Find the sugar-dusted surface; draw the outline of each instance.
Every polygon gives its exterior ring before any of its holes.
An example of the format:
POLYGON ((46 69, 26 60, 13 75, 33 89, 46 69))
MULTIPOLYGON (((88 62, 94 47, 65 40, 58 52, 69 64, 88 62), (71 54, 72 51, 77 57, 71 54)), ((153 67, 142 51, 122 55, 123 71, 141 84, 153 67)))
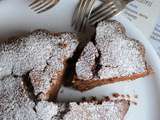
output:
POLYGON ((78 42, 75 34, 68 33, 64 33, 55 35, 52 34, 47 31, 41 30, 37 30, 39 31, 35 31, 30 34, 26 36, 21 37, 13 42, 9 43, 4 43, 0 45, 0 79, 12 74, 12 75, 16 75, 21 76, 29 72, 30 72, 31 81, 33 85, 34 89, 36 95, 42 92, 46 93, 54 79, 58 79, 59 75, 60 75, 59 72, 62 73, 64 69, 64 64, 66 60, 70 57, 72 57, 73 53, 76 48, 78 44, 78 42))
POLYGON ((94 77, 93 73, 92 73, 95 66, 96 61, 96 57, 98 57, 98 52, 96 48, 92 42, 89 42, 85 48, 84 49, 80 58, 76 64, 76 71, 77 75, 79 78, 80 79, 86 79, 84 80, 92 79, 94 77))
POLYGON ((47 36, 48 41, 50 41, 51 47, 52 48, 51 51, 49 59, 46 60, 46 64, 47 64, 44 69, 39 69, 35 68, 30 72, 30 76, 32 80, 32 83, 34 87, 35 93, 36 95, 40 93, 41 92, 45 94, 50 88, 51 84, 53 81, 54 80, 61 79, 65 67, 64 65, 67 59, 69 59, 73 54, 78 44, 78 42, 76 36, 76 35, 69 33, 63 33, 65 34, 60 34, 56 36, 50 35, 52 36, 47 36))
POLYGON ((58 104, 51 103, 44 101, 41 102, 40 102, 36 105, 35 109, 36 107, 37 116, 38 114, 39 119, 46 120, 54 120, 54 116, 55 118, 58 113, 58 104))
POLYGON ((0 80, 0 107, 0 120, 39 120, 56 120, 58 112, 58 104, 56 104, 49 102, 45 101, 41 101, 36 104, 29 98, 25 90, 23 85, 22 78, 19 77, 17 78, 10 76, 8 77, 7 77, 2 80, 0 80))
POLYGON ((141 73, 145 72, 146 68, 144 56, 144 49, 142 44, 137 41, 127 37, 124 33, 120 33, 118 29, 117 29, 119 25, 117 22, 103 22, 99 24, 98 23, 96 39, 97 47, 100 50, 101 54, 100 65, 102 65, 102 69, 99 72, 99 77, 102 79, 114 78, 115 77, 128 76, 132 75, 136 73, 141 73), (112 26, 113 28, 109 27, 112 26), (106 33, 108 34, 103 34, 106 33))
POLYGON ((22 83, 22 78, 19 77, 17 78, 10 76, 0 80, 0 107, 0 119, 5 120, 5 119, 24 120, 61 120, 59 119, 66 120, 87 120, 85 119, 94 120, 99 120, 103 119, 108 120, 120 120, 124 117, 127 112, 129 108, 129 101, 127 100, 116 98, 113 99, 108 101, 102 101, 104 102, 98 104, 98 101, 82 102, 80 104, 73 102, 69 103, 55 103, 44 101, 37 101, 36 105, 27 95, 26 92, 22 83))
POLYGON ((1 44, 2 48, 0 52, 0 59, 1 65, 0 63, 0 68, 2 72, 0 72, 0 78, 2 78, 6 76, 11 74, 11 73, 15 75, 21 76, 27 72, 35 68, 42 69, 46 66, 46 60, 49 59, 52 49, 51 41, 50 41, 47 39, 48 33, 40 31, 36 31, 29 35, 24 37, 21 37, 13 42, 9 43, 9 44, 7 43, 1 44), (3 71, 6 74, 2 74, 3 71), (5 72, 8 71, 10 72, 5 72))
MULTIPOLYGON (((130 76, 137 73, 143 73, 147 70, 146 66, 145 55, 145 51, 143 46, 141 43, 126 36, 124 32, 125 32, 124 28, 121 26, 119 22, 113 21, 103 21, 98 24, 96 31, 96 46, 97 52, 98 50, 100 54, 98 64, 96 61, 95 65, 99 65, 101 67, 100 68, 97 72, 94 76, 95 79, 109 79, 122 77, 126 76, 130 76)), ((78 75, 82 74, 82 70, 84 74, 85 73, 89 72, 86 69, 90 67, 85 68, 84 66, 77 64, 76 69, 78 79, 86 80, 86 79, 88 77, 82 77, 78 75), (79 68, 83 69, 81 70, 80 72, 79 68)), ((84 50, 85 54, 88 54, 90 50, 86 51, 87 50, 84 50)), ((88 60, 85 60, 79 59, 79 61, 84 62, 88 60)), ((91 80, 90 78, 87 80, 91 80)), ((80 55, 83 56, 83 55, 84 54, 80 55)))
POLYGON ((3 120, 9 119, 10 120, 14 119, 15 120, 23 120, 36 119, 36 115, 34 110, 33 109, 35 103, 30 100, 25 93, 23 85, 22 80, 19 76, 19 78, 15 78, 11 76, 10 76, 8 77, 7 77, 2 80, 0 80, 0 114, 0 119, 3 120))
POLYGON ((129 102, 124 100, 119 100, 121 101, 116 100, 118 101, 104 101, 98 105, 97 102, 92 102, 90 103, 86 102, 78 104, 73 102, 72 104, 71 102, 69 106, 70 110, 64 117, 64 120, 122 120, 127 112, 129 108, 129 102))

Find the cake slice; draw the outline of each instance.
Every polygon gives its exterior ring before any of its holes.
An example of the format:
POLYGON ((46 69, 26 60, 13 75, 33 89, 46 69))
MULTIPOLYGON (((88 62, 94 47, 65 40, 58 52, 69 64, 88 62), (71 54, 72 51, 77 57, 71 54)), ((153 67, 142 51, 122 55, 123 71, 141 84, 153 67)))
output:
POLYGON ((32 98, 29 97, 28 94, 29 91, 26 90, 25 83, 23 82, 23 78, 21 77, 7 76, 9 77, 6 77, 2 80, 0 80, 0 120, 58 120, 60 119, 58 115, 59 115, 61 111, 59 110, 62 109, 63 111, 64 105, 60 103, 55 103, 44 101, 36 101, 32 98))
POLYGON ((83 102, 79 103, 74 103, 76 102, 69 103, 69 105, 68 112, 64 115, 63 120, 123 120, 125 116, 129 109, 130 105, 130 101, 123 99, 116 99, 118 98, 112 99, 107 99, 110 97, 106 97, 106 99, 100 100, 87 100, 83 102))
POLYGON ((96 37, 94 42, 89 42, 82 52, 81 56, 76 64, 76 74, 73 83, 76 88, 81 91, 84 91, 101 85, 113 83, 121 81, 130 80, 135 80, 135 79, 143 77, 149 74, 149 69, 146 62, 145 57, 145 50, 143 45, 139 42, 138 41, 128 37, 125 33, 125 29, 124 28, 119 22, 115 21, 103 21, 98 24, 96 31, 96 37))
POLYGON ((56 96, 61 84, 66 65, 66 61, 72 56, 78 44, 77 36, 75 34, 71 33, 52 33, 48 31, 44 30, 37 30, 26 35, 0 44, 0 79, 2 79, 9 75, 22 77, 23 76, 29 76, 30 86, 34 87, 33 88, 33 91, 36 97, 40 100, 53 100, 56 96))
POLYGON ((106 97, 105 99, 101 100, 92 99, 83 101, 79 103, 75 102, 66 103, 62 103, 54 102, 56 103, 45 101, 36 101, 28 96, 28 91, 26 91, 25 84, 22 79, 24 79, 20 77, 19 77, 10 76, 6 77, 2 80, 0 80, 0 111, 0 120, 53 120, 99 120, 103 119, 108 120, 122 120, 126 114, 129 109, 130 105, 130 100, 124 99, 126 98, 114 97, 106 97))
MULTIPOLYGON (((77 37, 75 34, 71 33, 59 33, 49 34, 49 33, 45 35, 45 39, 47 39, 47 41, 50 41, 51 49, 50 53, 50 57, 46 60, 46 65, 43 69, 35 68, 31 71, 30 70, 30 74, 31 82, 34 88, 35 95, 38 95, 38 98, 42 100, 53 100, 56 96, 62 83, 62 78, 64 74, 66 68, 67 60, 72 57, 75 50, 78 45, 78 42, 77 37)), ((34 36, 36 38, 40 38, 42 37, 44 33, 38 32, 40 33, 34 33, 33 37, 34 36)))
POLYGON ((0 114, 0 119, 3 120, 7 120, 5 119, 11 120, 13 119, 17 120, 17 119, 21 120, 24 118, 21 116, 25 116, 28 117, 24 120, 35 118, 36 118, 36 116, 34 110, 33 110, 35 103, 28 98, 24 89, 24 88, 21 76, 16 78, 12 76, 7 76, 9 77, 6 77, 2 80, 0 80, 0 114))

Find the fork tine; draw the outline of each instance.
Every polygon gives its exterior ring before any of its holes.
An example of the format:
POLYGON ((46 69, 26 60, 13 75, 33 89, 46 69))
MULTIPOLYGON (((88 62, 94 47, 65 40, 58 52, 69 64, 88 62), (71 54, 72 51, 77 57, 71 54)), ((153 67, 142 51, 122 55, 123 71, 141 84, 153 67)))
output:
POLYGON ((35 0, 28 6, 30 7, 34 5, 35 4, 41 0, 35 0))
POLYGON ((128 3, 132 1, 133 0, 118 0, 120 1, 114 0, 100 0, 105 2, 107 3, 103 4, 99 7, 93 10, 93 11, 89 20, 89 23, 92 25, 94 25, 99 22, 103 20, 108 19, 112 17, 123 9, 127 4, 128 3))
POLYGON ((76 28, 79 32, 81 26, 83 17, 84 17, 84 13, 86 8, 86 5, 88 0, 83 0, 82 2, 84 3, 80 4, 83 6, 80 6, 79 11, 79 16, 77 18, 75 25, 75 30, 76 28))
POLYGON ((108 19, 111 17, 113 17, 111 16, 116 14, 118 10, 117 9, 113 9, 103 14, 100 15, 102 16, 96 17, 98 18, 91 21, 90 22, 91 25, 94 25, 99 22, 103 20, 108 19))
POLYGON ((40 10, 46 6, 51 2, 53 1, 51 0, 46 0, 46 2, 43 2, 45 3, 41 5, 34 10, 35 11, 36 11, 40 10))
POLYGON ((114 9, 110 11, 106 13, 105 13, 102 15, 100 15, 102 16, 93 21, 90 21, 90 24, 93 25, 94 25, 99 22, 110 18, 116 14, 117 14, 118 10, 119 9, 114 9))
POLYGON ((49 2, 52 3, 47 5, 49 6, 47 6, 43 9, 37 12, 38 14, 44 12, 48 10, 54 6, 55 6, 58 1, 58 0, 56 2, 52 0, 54 2, 49 2))
POLYGON ((108 8, 113 5, 114 5, 113 1, 110 2, 104 5, 103 4, 99 6, 99 7, 94 10, 93 11, 90 18, 91 18, 102 12, 104 10, 108 8))
POLYGON ((81 32, 85 30, 88 24, 93 25, 94 25, 102 20, 108 19, 110 18, 122 10, 128 2, 133 0, 128 0, 125 2, 126 0, 100 0, 103 2, 100 6, 93 9, 93 5, 95 1, 96 0, 80 0, 80 1, 74 12, 74 14, 72 20, 72 25, 77 31, 81 32))
POLYGON ((78 31, 83 31, 85 29, 88 18, 88 13, 90 13, 90 9, 91 9, 94 2, 94 0, 86 0, 85 7, 84 5, 81 17, 81 21, 79 22, 79 26, 78 31))
POLYGON ((43 2, 40 2, 32 6, 31 9, 34 9, 32 10, 39 8, 39 6, 41 6, 47 2, 47 1, 43 2))
POLYGON ((88 16, 87 16, 89 20, 92 10, 93 10, 93 5, 95 2, 95 0, 92 0, 90 3, 89 7, 88 8, 88 16))
POLYGON ((103 20, 108 19, 112 17, 116 14, 117 14, 118 9, 113 9, 115 10, 111 11, 107 14, 96 20, 99 22, 103 20))
POLYGON ((86 0, 85 5, 82 10, 81 15, 81 20, 80 18, 81 21, 79 23, 78 31, 82 31, 84 28, 83 27, 86 21, 86 19, 84 18, 86 18, 85 14, 87 10, 88 6, 90 2, 90 0, 86 0))
POLYGON ((97 7, 92 10, 94 11, 92 11, 90 16, 93 16, 93 13, 97 11, 105 5, 102 4, 97 7))
POLYGON ((28 6, 31 7, 39 3, 43 3, 42 0, 35 0, 28 6))
POLYGON ((85 1, 86 0, 81 0, 75 12, 75 14, 73 20, 73 26, 75 23, 75 26, 77 22, 80 17, 81 13, 82 10, 81 10, 85 1))
POLYGON ((104 15, 104 14, 114 10, 115 8, 116 10, 116 6, 114 5, 113 5, 109 7, 100 12, 100 14, 98 11, 98 14, 94 14, 96 15, 91 18, 90 17, 90 21, 94 21, 98 19, 100 17, 104 15))
POLYGON ((85 30, 87 26, 86 25, 90 16, 91 12, 93 8, 93 3, 94 5, 95 0, 91 0, 90 2, 89 0, 87 7, 86 5, 86 9, 85 13, 81 27, 80 31, 81 31, 85 30))
POLYGON ((31 9, 33 9, 43 4, 44 2, 41 0, 37 1, 35 1, 33 5, 32 3, 31 7, 30 5, 31 9))

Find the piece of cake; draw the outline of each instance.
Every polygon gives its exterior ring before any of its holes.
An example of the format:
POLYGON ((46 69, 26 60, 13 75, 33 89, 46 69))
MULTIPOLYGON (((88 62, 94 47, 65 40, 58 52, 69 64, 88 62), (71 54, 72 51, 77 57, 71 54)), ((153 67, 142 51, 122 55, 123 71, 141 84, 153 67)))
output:
MULTIPOLYGON (((53 100, 56 96, 60 87, 62 82, 62 78, 64 74, 67 62, 68 59, 72 57, 75 50, 78 45, 77 35, 70 33, 58 33, 56 34, 46 34, 44 38, 48 40, 46 41, 50 41, 51 49, 50 56, 46 61, 46 65, 43 69, 35 68, 31 71, 30 70, 30 74, 31 82, 34 88, 35 95, 39 95, 38 96, 39 99, 48 100, 53 100)), ((35 33, 37 34, 33 36, 38 38, 39 37, 41 39, 44 33, 35 33)))
POLYGON ((95 41, 91 42, 90 41, 84 49, 77 63, 76 64, 76 74, 73 83, 76 88, 81 91, 84 91, 101 85, 113 83, 121 81, 130 80, 135 80, 135 79, 143 77, 149 74, 149 70, 145 59, 145 50, 143 45, 139 42, 138 41, 128 37, 125 32, 124 28, 119 22, 115 21, 103 21, 98 24, 96 31, 96 36, 95 41))
POLYGON ((63 120, 123 120, 125 116, 129 109, 130 105, 130 101, 123 99, 107 99, 110 97, 106 97, 106 99, 100 100, 89 100, 79 103, 74 102, 70 103, 69 104, 68 112, 64 115, 63 120))
POLYGON ((22 36, 17 39, 14 39, 0 44, 0 79, 4 79, 3 78, 10 75, 15 76, 24 76, 29 75, 30 79, 30 86, 33 86, 35 97, 36 95, 38 99, 43 100, 53 100, 57 94, 61 84, 66 65, 66 61, 72 56, 75 50, 78 45, 78 41, 76 35, 72 33, 50 33, 49 31, 41 30, 37 30, 25 36, 22 36))
POLYGON ((29 117, 27 118, 30 119, 37 117, 36 116, 34 113, 34 110, 33 110, 35 103, 31 101, 30 100, 27 96, 25 92, 24 87, 22 82, 22 78, 19 77, 15 78, 13 76, 10 76, 6 77, 2 80, 0 80, 0 119, 3 120, 9 119, 10 120, 14 119, 17 120, 19 118, 21 120, 22 120, 23 116, 29 117))
POLYGON ((61 104, 44 101, 39 101, 39 102, 32 99, 28 97, 28 91, 26 91, 25 86, 21 77, 17 77, 9 76, 7 77, 6 77, 2 80, 0 80, 0 120, 59 120, 59 116, 58 115, 60 111, 59 109, 60 105, 62 110, 63 106, 62 104, 61 104))
POLYGON ((60 103, 56 102, 56 103, 45 101, 37 101, 32 98, 29 97, 28 94, 29 91, 26 91, 25 84, 22 79, 24 79, 20 77, 8 76, 1 80, 0 81, 0 120, 76 120, 99 120, 103 119, 108 120, 122 120, 126 114, 130 106, 130 100, 124 99, 126 98, 114 97, 107 97, 104 99, 100 100, 92 99, 83 101, 79 103, 75 102, 65 103, 60 103))

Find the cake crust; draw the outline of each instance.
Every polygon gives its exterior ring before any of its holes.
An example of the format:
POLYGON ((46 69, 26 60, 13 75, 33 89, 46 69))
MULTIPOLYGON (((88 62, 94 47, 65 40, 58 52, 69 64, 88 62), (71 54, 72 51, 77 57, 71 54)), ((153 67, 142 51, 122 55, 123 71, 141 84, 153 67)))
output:
POLYGON ((88 90, 89 90, 98 86, 101 86, 106 84, 110 84, 114 83, 119 82, 130 80, 133 81, 131 80, 136 80, 136 79, 144 77, 150 74, 151 72, 147 70, 143 73, 135 74, 134 74, 131 76, 122 77, 118 78, 107 79, 103 79, 99 80, 100 79, 95 80, 94 78, 94 80, 90 80, 86 81, 85 80, 77 79, 77 78, 75 75, 73 83, 75 88, 81 91, 82 92, 88 90))

